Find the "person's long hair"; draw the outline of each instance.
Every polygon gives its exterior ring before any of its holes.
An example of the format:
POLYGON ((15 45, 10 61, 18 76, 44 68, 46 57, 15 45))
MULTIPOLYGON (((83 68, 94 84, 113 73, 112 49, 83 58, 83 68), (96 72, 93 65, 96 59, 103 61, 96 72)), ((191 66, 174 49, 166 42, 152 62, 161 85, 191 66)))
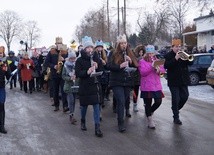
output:
MULTIPOLYGON (((119 65, 124 62, 124 57, 122 52, 123 52, 121 48, 120 47, 120 43, 118 43, 115 50, 114 51, 112 58, 113 58, 114 63, 119 65)), ((138 67, 138 63, 136 58, 133 52, 130 48, 128 44, 126 50, 128 56, 130 57, 135 67, 138 67)))
MULTIPOLYGON (((107 61, 107 57, 105 49, 103 47, 103 50, 101 52, 101 57, 106 63, 107 61)), ((95 50, 98 54, 99 51, 96 49, 95 50)))

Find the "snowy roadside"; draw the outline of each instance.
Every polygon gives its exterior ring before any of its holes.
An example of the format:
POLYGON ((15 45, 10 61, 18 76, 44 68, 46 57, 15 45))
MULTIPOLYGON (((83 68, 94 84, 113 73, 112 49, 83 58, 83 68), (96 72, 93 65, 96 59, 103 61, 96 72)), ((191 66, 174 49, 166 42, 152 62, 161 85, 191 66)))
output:
MULTIPOLYGON (((211 86, 204 84, 199 84, 201 85, 194 86, 190 86, 188 87, 190 96, 189 97, 193 99, 199 100, 207 102, 211 104, 214 104, 214 90, 211 86)), ((167 85, 167 82, 165 78, 161 78, 161 80, 163 88, 163 92, 165 92, 170 93, 169 89, 167 85)))

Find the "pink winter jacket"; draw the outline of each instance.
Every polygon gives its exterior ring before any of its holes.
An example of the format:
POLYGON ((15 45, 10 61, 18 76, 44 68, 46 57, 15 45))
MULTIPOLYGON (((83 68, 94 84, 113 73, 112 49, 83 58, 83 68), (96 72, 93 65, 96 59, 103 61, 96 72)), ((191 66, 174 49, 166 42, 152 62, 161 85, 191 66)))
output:
MULTIPOLYGON (((140 74, 141 78, 140 83, 140 90, 143 91, 155 91, 162 90, 162 86, 160 80, 160 78, 159 73, 158 75, 152 66, 152 63, 150 62, 148 62, 143 59, 141 59, 139 63, 138 69, 139 69, 140 74)), ((160 66, 160 72, 163 73, 165 72, 165 68, 164 70, 163 66, 160 66)))

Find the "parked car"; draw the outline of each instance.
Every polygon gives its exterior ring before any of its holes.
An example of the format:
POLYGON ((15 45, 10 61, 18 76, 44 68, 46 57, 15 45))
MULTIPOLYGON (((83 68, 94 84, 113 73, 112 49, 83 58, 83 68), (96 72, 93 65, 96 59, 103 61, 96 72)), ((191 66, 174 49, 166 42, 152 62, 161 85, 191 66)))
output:
POLYGON ((206 79, 208 84, 214 89, 214 58, 212 62, 212 63, 208 69, 207 72, 206 79))
POLYGON ((193 65, 189 66, 188 71, 189 69, 190 85, 196 85, 201 81, 206 81, 206 78, 207 70, 210 66, 212 61, 214 58, 214 53, 201 53, 199 54, 193 54, 194 58, 193 63, 193 65))

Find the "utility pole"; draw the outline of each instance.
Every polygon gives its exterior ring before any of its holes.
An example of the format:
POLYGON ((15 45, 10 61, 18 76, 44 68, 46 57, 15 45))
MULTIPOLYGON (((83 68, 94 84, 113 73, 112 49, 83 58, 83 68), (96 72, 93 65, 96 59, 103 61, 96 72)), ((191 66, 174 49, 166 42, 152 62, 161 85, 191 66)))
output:
POLYGON ((105 17, 104 19, 105 14, 104 7, 103 5, 101 17, 102 17, 102 33, 101 31, 102 35, 102 40, 104 40, 105 33, 104 26, 105 21, 104 23, 105 17))
POLYGON ((124 14, 123 21, 124 23, 123 22, 124 29, 124 33, 126 36, 126 0, 124 0, 124 14))
POLYGON ((121 7, 122 17, 122 30, 121 30, 124 34, 124 7, 121 7))
POLYGON ((119 11, 120 13, 119 0, 117 0, 118 4, 117 3, 118 7, 118 37, 120 34, 120 17, 119 19, 120 14, 119 11))
POLYGON ((110 26, 109 13, 109 0, 107 0, 107 18, 108 32, 108 41, 110 41, 110 26))

